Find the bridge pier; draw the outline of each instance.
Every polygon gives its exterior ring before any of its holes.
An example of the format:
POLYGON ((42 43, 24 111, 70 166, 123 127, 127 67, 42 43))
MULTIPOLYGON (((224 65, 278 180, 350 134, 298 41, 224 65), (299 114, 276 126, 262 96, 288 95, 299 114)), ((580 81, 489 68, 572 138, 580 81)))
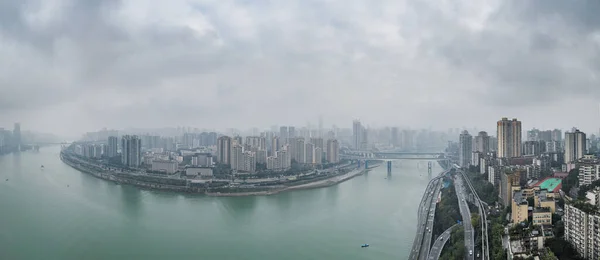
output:
POLYGON ((388 174, 391 174, 392 170, 392 161, 387 161, 387 170, 388 174))
POLYGON ((433 164, 430 160, 428 163, 428 174, 432 174, 432 168, 433 164))

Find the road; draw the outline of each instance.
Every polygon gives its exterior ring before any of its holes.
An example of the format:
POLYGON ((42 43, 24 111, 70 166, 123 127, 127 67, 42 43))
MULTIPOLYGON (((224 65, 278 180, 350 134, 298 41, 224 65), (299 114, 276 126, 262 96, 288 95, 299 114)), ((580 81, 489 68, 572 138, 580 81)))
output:
POLYGON ((464 185, 463 181, 461 177, 455 176, 455 186, 459 204, 460 211, 463 221, 462 221, 464 229, 465 256, 466 259, 470 260, 474 260, 474 230, 473 226, 471 222, 471 213, 468 205, 466 199, 466 189, 464 185))
POLYGON ((455 225, 449 228, 445 231, 437 238, 432 247, 427 258, 427 260, 438 260, 445 245, 451 236, 451 234, 452 230, 459 224, 455 224, 455 225))
MULTIPOLYGON (((474 188, 468 176, 462 170, 458 170, 461 174, 467 185, 465 188, 469 188, 474 198, 474 203, 478 208, 478 212, 480 217, 481 229, 481 257, 483 260, 490 259, 489 254, 489 244, 488 231, 487 214, 488 204, 481 200, 474 188)), ((479 253, 476 254, 479 255, 479 253)))
MULTIPOLYGON (((438 183, 441 182, 438 177, 432 179, 426 189, 418 211, 419 216, 418 219, 418 227, 413 244, 409 258, 412 260, 423 259, 419 256, 422 254, 423 239, 426 232, 430 234, 431 230, 426 228, 429 228, 429 222, 430 210, 432 214, 435 210, 435 198, 434 190, 439 187, 438 183)), ((427 246, 427 251, 429 250, 429 246, 427 246)))
POLYGON ((430 250, 432 237, 432 233, 435 217, 436 208, 437 204, 437 198, 439 197, 440 189, 442 184, 442 180, 440 178, 435 185, 431 199, 429 209, 429 214, 425 216, 427 219, 426 223, 426 227, 428 231, 424 235, 424 240, 423 238, 419 259, 424 260, 428 257, 430 250))
POLYGON ((421 201, 418 212, 418 229, 413 244, 410 255, 408 259, 413 260, 425 260, 428 256, 431 244, 432 234, 431 232, 433 228, 436 207, 442 183, 443 183, 442 178, 448 171, 444 171, 430 181, 426 189, 421 201))

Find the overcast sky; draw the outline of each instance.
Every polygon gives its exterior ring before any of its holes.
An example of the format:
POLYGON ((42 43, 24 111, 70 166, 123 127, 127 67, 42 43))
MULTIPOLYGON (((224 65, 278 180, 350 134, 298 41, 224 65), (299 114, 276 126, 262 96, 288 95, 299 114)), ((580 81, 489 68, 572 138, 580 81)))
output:
POLYGON ((523 121, 523 128, 568 128, 576 126, 586 131, 597 132, 600 125, 600 1, 520 0, 477 1, 461 0, 368 1, 342 0, 239 0, 160 1, 142 0, 0 0, 0 126, 12 128, 13 122, 20 121, 25 129, 72 135, 101 128, 184 126, 223 129, 231 127, 242 129, 284 124, 304 126, 309 120, 315 124, 321 114, 326 126, 350 127, 356 117, 369 126, 398 126, 446 128, 462 126, 493 130, 499 117, 517 117, 523 121))

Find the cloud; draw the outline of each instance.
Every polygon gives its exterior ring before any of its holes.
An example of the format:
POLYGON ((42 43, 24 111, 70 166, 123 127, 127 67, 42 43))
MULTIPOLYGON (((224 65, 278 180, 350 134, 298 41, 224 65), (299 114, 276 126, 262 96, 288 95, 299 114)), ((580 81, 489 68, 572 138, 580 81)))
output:
MULTIPOLYGON (((477 125, 489 127, 501 116, 521 117, 537 124, 557 118, 535 112, 559 106, 565 111, 573 107, 595 107, 600 94, 598 74, 600 67, 600 18, 594 13, 600 6, 596 1, 500 1, 360 1, 356 0, 300 1, 244 1, 222 0, 126 1, 25 0, 0 2, 0 123, 6 125, 19 120, 26 126, 73 134, 105 126, 115 128, 184 125, 211 128, 236 128, 265 127, 276 124, 300 124, 324 114, 325 122, 345 126, 355 117, 374 125, 397 125, 454 127, 477 125)), ((597 130, 595 125, 565 113, 561 122, 597 130)), ((595 116, 591 109, 585 116, 595 116)))

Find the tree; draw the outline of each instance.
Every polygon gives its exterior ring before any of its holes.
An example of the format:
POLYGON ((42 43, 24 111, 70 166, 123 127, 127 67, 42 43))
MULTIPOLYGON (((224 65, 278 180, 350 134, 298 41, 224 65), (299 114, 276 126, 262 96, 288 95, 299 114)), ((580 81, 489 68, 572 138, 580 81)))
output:
POLYGON ((561 188, 565 193, 569 194, 570 190, 574 187, 577 187, 579 184, 579 180, 578 176, 579 172, 577 168, 570 170, 568 175, 562 182, 562 188, 561 188))

